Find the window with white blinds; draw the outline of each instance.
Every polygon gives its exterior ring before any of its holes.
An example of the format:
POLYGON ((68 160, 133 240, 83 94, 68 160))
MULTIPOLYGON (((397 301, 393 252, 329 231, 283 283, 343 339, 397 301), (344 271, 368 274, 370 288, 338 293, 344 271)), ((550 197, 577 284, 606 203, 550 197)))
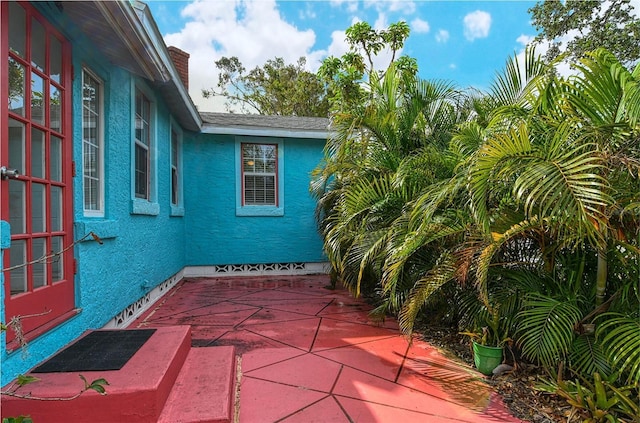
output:
POLYGON ((242 202, 243 206, 278 206, 278 194, 277 190, 278 182, 278 156, 277 145, 273 144, 242 143, 241 147, 242 155, 242 202))

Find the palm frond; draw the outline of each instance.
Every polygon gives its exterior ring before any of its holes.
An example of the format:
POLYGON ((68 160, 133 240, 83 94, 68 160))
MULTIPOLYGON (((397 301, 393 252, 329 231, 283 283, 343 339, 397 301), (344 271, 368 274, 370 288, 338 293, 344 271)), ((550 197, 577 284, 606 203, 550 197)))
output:
POLYGON ((368 238, 368 242, 364 245, 366 246, 360 259, 360 267, 357 280, 357 288, 355 292, 356 297, 360 295, 361 285, 365 272, 368 267, 380 267, 383 261, 382 252, 383 252, 389 236, 390 236, 389 231, 383 229, 373 233, 365 233, 360 236, 364 238, 368 238))
POLYGON ((496 74, 494 81, 491 86, 490 91, 492 96, 496 101, 496 107, 503 106, 520 104, 526 106, 535 94, 536 82, 537 79, 544 77, 548 74, 548 66, 533 48, 527 48, 524 55, 525 61, 521 64, 516 55, 509 57, 504 70, 496 74))
POLYGON ((597 339, 601 340, 603 346, 614 367, 623 374, 627 375, 627 382, 637 384, 640 382, 640 316, 631 317, 617 313, 603 313, 597 320, 598 324, 596 333, 597 339))
POLYGON ((625 82, 624 89, 623 100, 626 106, 626 112, 632 126, 637 127, 640 123, 640 62, 632 74, 625 82))
POLYGON ((535 218, 518 223, 502 234, 492 233, 493 240, 489 244, 482 249, 477 260, 476 267, 475 283, 479 293, 480 298, 490 311, 495 307, 489 301, 487 283, 487 278, 490 266, 494 256, 499 249, 507 242, 511 239, 532 229, 540 227, 541 223, 538 218, 535 218))
POLYGON ((569 100, 576 110, 588 119, 592 126, 606 126, 616 124, 626 117, 624 111, 626 105, 622 100, 624 83, 632 78, 630 72, 616 59, 614 55, 604 49, 599 49, 590 53, 575 66, 582 73, 569 80, 577 88, 570 92, 569 100))
POLYGON ((533 149, 526 126, 521 124, 517 129, 510 130, 508 134, 498 135, 488 139, 478 152, 469 172, 469 187, 472 210, 480 227, 488 234, 489 230, 489 215, 488 204, 489 194, 496 189, 496 184, 501 182, 497 175, 511 169, 510 172, 514 172, 522 166, 522 160, 527 158, 533 149), (511 168, 506 166, 511 163, 511 168))
POLYGON ((416 318, 421 308, 429 298, 432 295, 445 284, 452 279, 456 271, 455 260, 452 254, 445 252, 440 258, 438 264, 426 273, 423 278, 417 281, 414 287, 411 291, 399 314, 399 324, 403 333, 408 334, 412 334, 416 318))
POLYGON ((567 357, 574 340, 573 328, 583 315, 573 299, 563 301, 536 293, 529 293, 524 300, 525 309, 518 314, 519 321, 516 334, 518 344, 522 349, 522 354, 529 359, 539 362, 547 368, 554 368, 558 362, 563 360, 567 357))
POLYGON ((579 374, 590 375, 596 372, 606 376, 610 375, 612 371, 610 362, 603 349, 602 344, 598 342, 593 334, 580 334, 573 342, 569 356, 570 368, 579 374))
POLYGON ((446 238, 460 234, 466 230, 466 226, 462 222, 450 221, 445 222, 434 222, 430 225, 423 227, 419 231, 407 233, 400 239, 400 243, 396 245, 389 251, 383 267, 384 271, 382 277, 381 282, 384 292, 390 292, 397 284, 407 264, 418 251, 428 245, 437 241, 441 245, 447 245, 442 241, 446 238))
POLYGON ((452 139, 450 148, 458 157, 463 158, 469 157, 478 150, 484 141, 485 137, 484 129, 475 121, 470 121, 459 125, 452 139))

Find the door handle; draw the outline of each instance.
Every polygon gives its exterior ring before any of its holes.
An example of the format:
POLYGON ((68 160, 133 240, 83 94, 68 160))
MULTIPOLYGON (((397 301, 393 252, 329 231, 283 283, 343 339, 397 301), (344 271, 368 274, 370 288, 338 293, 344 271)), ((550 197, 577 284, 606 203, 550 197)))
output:
POLYGON ((18 170, 16 169, 10 169, 5 166, 1 166, 0 169, 0 179, 4 180, 11 179, 18 179, 18 178, 20 174, 18 170))

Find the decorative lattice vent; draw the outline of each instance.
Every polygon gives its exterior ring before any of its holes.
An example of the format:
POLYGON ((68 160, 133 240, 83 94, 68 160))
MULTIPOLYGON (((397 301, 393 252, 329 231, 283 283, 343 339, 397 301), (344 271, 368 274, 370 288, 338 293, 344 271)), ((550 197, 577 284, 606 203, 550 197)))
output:
POLYGON ((136 301, 117 314, 108 324, 103 327, 106 329, 115 329, 127 327, 127 326, 145 311, 151 307, 151 305, 164 295, 183 278, 182 271, 159 284, 153 289, 145 294, 136 301))
POLYGON ((302 271, 307 270, 306 263, 266 263, 262 264, 242 264, 220 265, 213 266, 213 273, 219 274, 240 273, 254 273, 275 272, 302 271))

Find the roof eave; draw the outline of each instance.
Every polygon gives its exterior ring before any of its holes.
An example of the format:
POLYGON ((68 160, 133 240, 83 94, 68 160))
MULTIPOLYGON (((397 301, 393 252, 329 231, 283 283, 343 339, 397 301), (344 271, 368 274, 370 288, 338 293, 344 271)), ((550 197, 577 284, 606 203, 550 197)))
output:
POLYGON ((149 80, 168 79, 161 65, 155 58, 151 49, 146 48, 148 39, 136 14, 132 7, 127 3, 122 3, 118 1, 95 1, 95 6, 101 14, 106 24, 111 28, 124 44, 139 68, 143 71, 142 76, 149 80))
POLYGON ((106 24, 115 32, 126 48, 135 62, 136 68, 141 70, 141 76, 155 84, 160 90, 165 98, 172 113, 183 128, 195 132, 200 132, 202 121, 198 112, 181 80, 169 55, 161 35, 146 4, 135 0, 133 3, 116 1, 95 1, 95 6, 103 17, 106 24))
MULTIPOLYGON (((165 45, 163 38, 148 7, 145 3, 138 1, 134 1, 131 10, 135 9, 144 17, 141 19, 146 39, 147 45, 152 46, 153 63, 162 63, 164 71, 161 78, 155 81, 163 83, 159 88, 166 90, 168 82, 169 96, 177 96, 181 102, 187 109, 172 110, 180 119, 183 126, 187 129, 193 131, 200 131, 202 126, 202 120, 178 73, 165 45)), ((170 102, 169 107, 173 106, 174 102, 170 102)))
POLYGON ((255 136, 291 138, 316 139, 326 140, 329 135, 329 131, 312 131, 278 128, 244 127, 222 126, 211 126, 205 123, 201 132, 205 134, 227 135, 246 136, 255 136))

